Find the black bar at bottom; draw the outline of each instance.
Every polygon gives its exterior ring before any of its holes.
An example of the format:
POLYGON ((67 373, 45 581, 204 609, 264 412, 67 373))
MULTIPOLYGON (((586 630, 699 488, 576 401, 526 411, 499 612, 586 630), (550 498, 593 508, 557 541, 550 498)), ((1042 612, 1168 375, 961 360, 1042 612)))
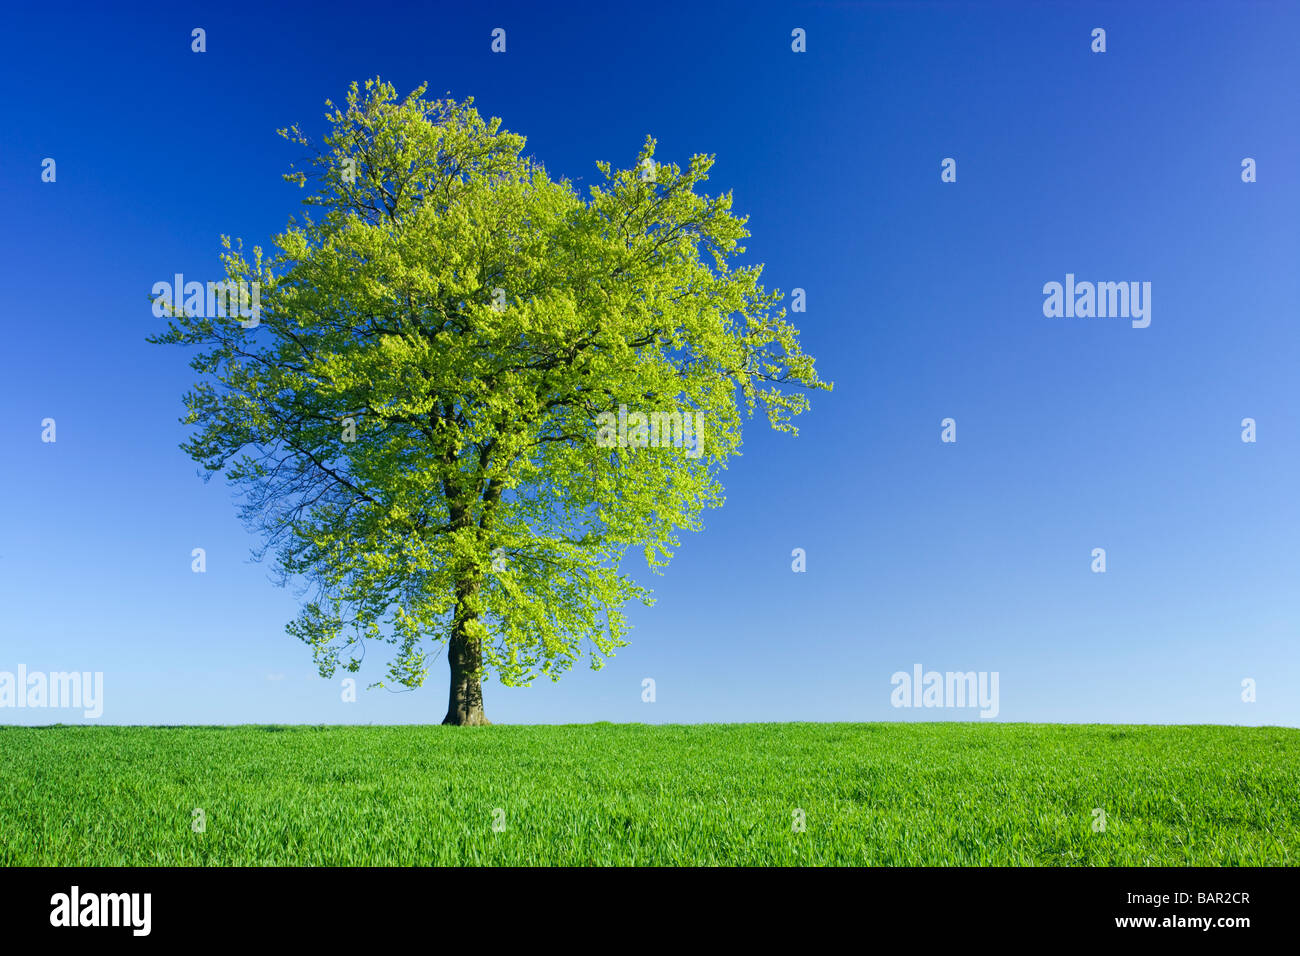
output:
POLYGON ((463 930, 495 940, 518 934, 540 943, 557 933, 587 938, 607 920, 617 935, 605 937, 612 946, 626 932, 649 939, 670 930, 737 939, 781 929, 847 930, 853 938, 868 939, 882 931, 901 932, 919 942, 1114 938, 1167 939, 1180 945, 1194 938, 1223 944, 1288 934, 1291 872, 1270 868, 956 869, 532 869, 27 868, 0 870, 0 932, 5 940, 72 938, 82 945, 165 941, 379 944, 397 930, 413 931, 437 949, 449 921, 463 921, 463 930))

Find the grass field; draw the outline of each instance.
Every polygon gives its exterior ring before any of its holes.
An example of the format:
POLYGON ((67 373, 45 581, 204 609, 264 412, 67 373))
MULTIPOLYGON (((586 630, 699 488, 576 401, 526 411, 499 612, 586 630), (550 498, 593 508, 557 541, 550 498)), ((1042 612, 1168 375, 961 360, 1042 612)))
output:
POLYGON ((446 727, 0 727, 0 865, 628 864, 839 865, 1293 865, 1300 862, 1300 729, 923 723, 859 724, 613 725, 446 727), (1105 811, 1105 832, 1094 832, 1094 807, 1105 811), (203 808, 206 830, 194 832, 195 808, 203 808), (796 808, 804 812, 805 830, 795 833, 796 808))

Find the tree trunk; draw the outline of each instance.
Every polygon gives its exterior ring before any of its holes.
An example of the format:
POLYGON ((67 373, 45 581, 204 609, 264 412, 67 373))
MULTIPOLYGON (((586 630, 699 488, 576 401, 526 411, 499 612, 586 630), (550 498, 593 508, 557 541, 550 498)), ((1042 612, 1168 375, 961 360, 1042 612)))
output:
MULTIPOLYGON (((477 627, 479 612, 477 597, 482 581, 483 569, 470 567, 459 576, 456 587, 456 602, 448 651, 451 675, 448 710, 442 725, 483 726, 491 724, 484 715, 481 684, 482 662, 482 627, 477 627)), ((472 512, 462 499, 460 490, 455 482, 445 482, 451 526, 459 530, 473 525, 472 512)), ((504 486, 498 477, 488 481, 483 498, 483 512, 477 523, 480 537, 490 528, 494 511, 504 486)), ((487 467, 487 448, 480 453, 479 470, 487 467)))
POLYGON ((452 635, 447 648, 451 674, 448 709, 442 725, 471 726, 483 726, 491 724, 484 715, 481 684, 482 650, 480 640, 472 635, 469 623, 477 618, 466 609, 466 599, 462 596, 455 615, 452 635))

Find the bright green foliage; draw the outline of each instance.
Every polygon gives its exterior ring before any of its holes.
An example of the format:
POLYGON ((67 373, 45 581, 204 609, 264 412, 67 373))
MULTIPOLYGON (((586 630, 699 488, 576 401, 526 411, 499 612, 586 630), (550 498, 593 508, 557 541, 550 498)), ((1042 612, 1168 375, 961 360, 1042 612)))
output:
MULTIPOLYGON (((524 139, 479 116, 469 102, 425 101, 423 86, 401 102, 390 85, 374 79, 326 114, 332 129, 310 167, 286 177, 311 191, 308 217, 276 237, 274 255, 225 244, 228 279, 261 284, 259 324, 173 313, 168 330, 152 341, 201 346, 192 366, 204 377, 185 398, 196 435, 183 447, 211 473, 223 470, 244 495, 244 519, 262 532, 283 576, 308 579, 315 587, 290 632, 312 645, 322 674, 357 666, 367 639, 396 644, 389 679, 412 687, 422 683, 437 642, 460 637, 482 649, 482 668, 510 685, 564 673, 586 649, 594 666, 625 641, 624 604, 650 596, 623 568, 627 551, 641 551, 653 569, 669 560, 681 529, 698 530, 702 510, 722 503, 718 474, 741 444, 741 420, 761 405, 773 428, 791 431, 811 389, 824 388, 774 293, 759 285, 761 267, 738 265, 745 220, 732 214, 730 193, 711 198, 698 192, 713 159, 694 155, 686 168, 654 164, 651 138, 628 170, 597 164, 604 180, 585 197, 523 153, 524 139), (595 418, 622 405, 636 411, 700 412, 706 424, 703 454, 693 458, 678 447, 601 447, 595 418)), ((281 135, 309 146, 297 126, 281 135)))

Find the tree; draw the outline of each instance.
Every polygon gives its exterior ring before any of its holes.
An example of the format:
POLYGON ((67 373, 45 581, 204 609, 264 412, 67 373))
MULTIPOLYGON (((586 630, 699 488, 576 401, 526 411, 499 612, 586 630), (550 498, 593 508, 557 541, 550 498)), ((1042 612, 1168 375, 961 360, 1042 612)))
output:
POLYGON ((210 475, 223 471, 240 493, 243 520, 263 536, 281 582, 302 581, 310 591, 288 632, 310 645, 322 676, 358 669, 368 641, 394 644, 387 679, 413 689, 424 682, 437 647, 445 644, 452 673, 446 724, 485 725, 480 681, 494 673, 506 685, 528 684, 540 673, 557 680, 586 650, 595 669, 626 640, 625 604, 652 599, 622 568, 627 551, 639 548, 654 572, 668 562, 682 529, 698 530, 701 511, 722 502, 718 473, 740 446, 742 416, 761 404, 773 428, 790 432, 812 389, 825 389, 778 301, 758 283, 762 266, 738 266, 746 221, 731 214, 732 195, 698 195, 714 159, 696 154, 685 168, 656 164, 650 137, 630 170, 597 163, 604 181, 584 196, 523 152, 525 139, 481 118, 470 101, 427 101, 424 85, 399 102, 393 86, 378 79, 350 87, 345 110, 330 103, 324 148, 315 149, 297 126, 278 132, 314 155, 285 178, 310 191, 305 222, 290 221, 270 257, 223 237, 226 280, 259 290, 256 322, 172 304, 167 330, 149 341, 201 347, 190 365, 202 378, 185 397, 185 423, 198 427, 182 448, 210 475))

